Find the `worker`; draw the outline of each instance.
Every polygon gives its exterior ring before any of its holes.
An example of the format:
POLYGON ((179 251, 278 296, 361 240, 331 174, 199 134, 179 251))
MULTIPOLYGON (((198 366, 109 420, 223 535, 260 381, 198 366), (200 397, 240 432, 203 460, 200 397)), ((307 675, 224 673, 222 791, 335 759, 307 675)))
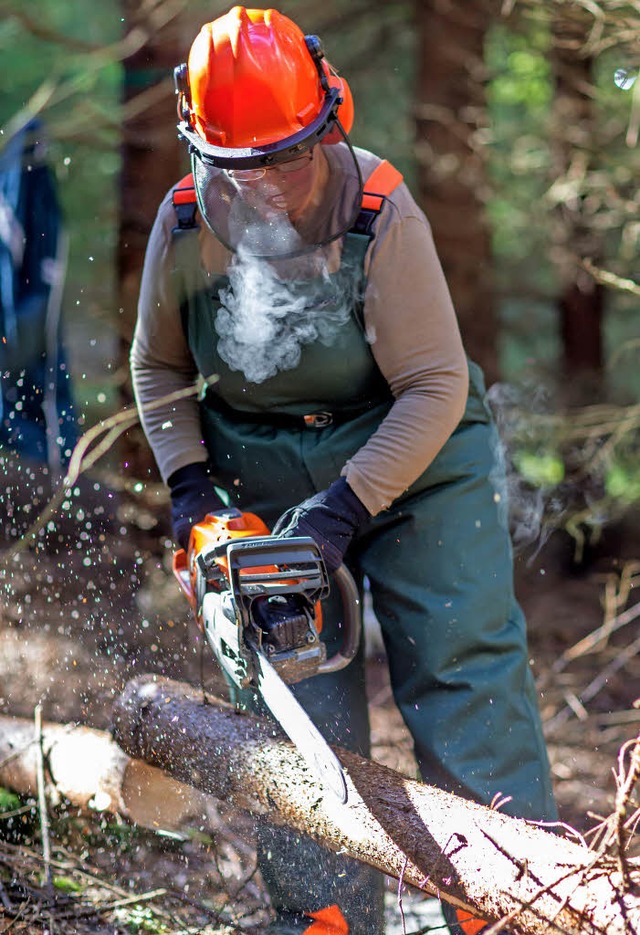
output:
MULTIPOLYGON (((500 450, 479 367, 468 361, 427 220, 393 166, 350 143, 354 104, 347 83, 326 60, 320 43, 279 12, 235 7, 201 29, 176 77, 180 133, 189 146, 192 173, 167 194, 159 209, 146 252, 131 360, 135 391, 143 425, 171 497, 174 536, 184 548, 193 524, 229 505, 258 514, 277 536, 309 535, 318 543, 330 573, 344 562, 360 585, 367 581, 387 651, 393 694, 412 737, 421 780, 487 805, 500 796, 505 812, 532 819, 554 820, 556 812, 528 656, 524 616, 516 600, 500 450), (201 379, 202 394, 149 408, 150 404, 201 379)), ((258 828, 258 862, 273 907, 272 933, 379 935, 384 931, 382 878, 375 870, 327 851, 299 834, 265 825, 258 828)), ((363 660, 360 654, 344 671, 301 681, 293 690, 330 742, 368 757, 370 750, 363 660)), ((323 637, 333 652, 339 638, 340 607, 331 595, 323 611, 323 637)), ((458 919, 447 910, 453 932, 478 932, 479 920, 458 919)))
POLYGON ((61 479, 78 437, 70 374, 61 329, 62 293, 66 269, 67 241, 57 194, 55 176, 47 158, 47 142, 42 122, 34 117, 9 140, 0 158, 0 449, 10 450, 34 467, 43 466, 54 480, 61 479))

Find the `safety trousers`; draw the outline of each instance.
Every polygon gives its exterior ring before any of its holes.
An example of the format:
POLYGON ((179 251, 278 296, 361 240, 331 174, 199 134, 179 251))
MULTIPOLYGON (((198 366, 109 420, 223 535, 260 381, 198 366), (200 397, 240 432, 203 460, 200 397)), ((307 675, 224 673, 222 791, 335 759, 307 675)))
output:
MULTIPOLYGON (((556 817, 550 774, 528 657, 525 619, 515 597, 504 478, 495 428, 491 421, 462 423, 428 470, 429 484, 403 497, 361 529, 346 558, 358 583, 367 579, 385 645, 394 698, 410 731, 422 781, 488 805, 499 794, 505 812, 528 819, 553 821, 556 817)), ((383 882, 379 873, 324 849, 297 834, 264 826, 259 833, 259 865, 276 910, 303 914, 337 904, 347 919, 349 935, 383 935, 383 882)), ((368 756, 369 740, 363 654, 339 673, 310 679, 294 687, 301 702, 330 742, 368 756)), ((340 607, 334 594, 322 615, 330 653, 339 635, 340 607)), ((259 512, 267 503, 254 502, 249 507, 259 512)), ((307 496, 316 491, 311 481, 307 496)))

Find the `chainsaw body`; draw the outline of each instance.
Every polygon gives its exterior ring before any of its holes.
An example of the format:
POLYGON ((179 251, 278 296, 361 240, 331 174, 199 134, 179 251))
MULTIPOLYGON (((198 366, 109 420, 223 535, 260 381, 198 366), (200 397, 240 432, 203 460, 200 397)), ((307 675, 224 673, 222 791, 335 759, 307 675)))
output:
POLYGON ((334 671, 352 659, 353 630, 359 630, 357 610, 346 615, 346 637, 338 657, 327 660, 325 647, 319 637, 322 627, 321 601, 330 593, 328 577, 318 545, 309 537, 285 538, 271 537, 265 524, 253 514, 231 510, 208 516, 193 528, 187 555, 181 549, 174 557, 174 572, 194 611, 198 625, 207 638, 223 671, 239 689, 249 687, 253 679, 252 661, 254 652, 262 652, 286 683, 293 683, 322 672, 334 671))
POLYGON ((320 550, 311 537, 280 538, 271 536, 265 524, 255 515, 231 509, 209 515, 192 529, 188 551, 180 550, 174 554, 173 571, 229 684, 240 689, 254 688, 321 779, 345 803, 346 784, 340 763, 290 691, 287 685, 318 674, 337 671, 347 665, 358 651, 360 630, 359 595, 349 571, 343 566, 334 574, 344 607, 342 646, 330 659, 320 636, 322 626, 321 601, 329 595, 329 579, 320 550))

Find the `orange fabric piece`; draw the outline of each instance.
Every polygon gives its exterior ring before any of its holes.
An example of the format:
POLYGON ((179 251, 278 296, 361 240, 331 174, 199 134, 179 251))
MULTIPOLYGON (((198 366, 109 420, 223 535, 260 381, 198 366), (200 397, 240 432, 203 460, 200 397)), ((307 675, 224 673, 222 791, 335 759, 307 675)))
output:
POLYGON ((366 179, 362 202, 362 207, 371 210, 380 210, 384 197, 389 195, 403 181, 403 176, 388 160, 383 160, 366 179))
POLYGON ((477 935, 487 926, 487 922, 471 915, 465 910, 457 909, 456 914, 458 923, 461 927, 465 935, 477 935))
POLYGON ((174 189, 173 198, 174 204, 192 203, 196 201, 196 197, 193 178, 193 174, 189 172, 178 184, 174 189))
POLYGON ((315 920, 305 931, 305 935, 349 935, 349 926, 340 909, 337 905, 333 905, 314 912, 305 913, 311 918, 315 920))

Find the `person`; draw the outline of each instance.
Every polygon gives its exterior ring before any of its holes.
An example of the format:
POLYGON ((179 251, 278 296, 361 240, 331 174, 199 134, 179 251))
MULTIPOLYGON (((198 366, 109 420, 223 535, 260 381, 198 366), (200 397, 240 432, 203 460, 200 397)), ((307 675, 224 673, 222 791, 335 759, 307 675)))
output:
POLYGON ((0 158, 0 363, 1 382, 0 403, 0 448, 15 453, 35 468, 45 467, 52 479, 59 480, 70 457, 78 436, 70 373, 61 332, 62 292, 66 268, 66 240, 53 172, 47 160, 47 143, 42 121, 33 117, 9 140, 0 158))
MULTIPOLYGON (((550 775, 529 665, 523 614, 514 596, 512 561, 500 450, 479 367, 467 359, 428 222, 392 165, 349 141, 355 106, 347 83, 326 61, 320 43, 279 12, 236 7, 202 28, 191 47, 187 64, 176 69, 180 133, 190 148, 192 172, 163 199, 147 246, 131 360, 136 399, 147 436, 170 492, 174 537, 184 547, 193 523, 229 504, 258 514, 277 536, 309 535, 319 544, 331 574, 344 561, 361 588, 366 581, 383 635, 395 700, 411 733, 422 780, 487 805, 500 795, 509 814, 545 821, 556 818, 550 775), (148 405, 201 379, 202 394, 149 409, 148 405)), ((270 932, 376 935, 384 931, 382 875, 324 849, 300 835, 265 825, 258 828, 258 862, 275 913, 270 932)), ((368 757, 370 746, 363 659, 360 654, 344 671, 302 681, 293 689, 329 741, 368 757)), ((323 636, 331 652, 339 638, 340 608, 332 592, 323 609, 323 636)), ((448 913, 453 932, 462 921, 448 913)))

